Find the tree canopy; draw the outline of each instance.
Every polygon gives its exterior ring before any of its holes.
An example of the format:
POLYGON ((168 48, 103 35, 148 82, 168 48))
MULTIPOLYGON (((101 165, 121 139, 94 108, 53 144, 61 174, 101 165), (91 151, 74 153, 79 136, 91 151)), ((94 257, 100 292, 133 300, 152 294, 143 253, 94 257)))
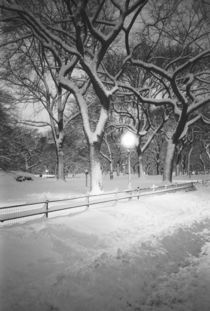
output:
MULTIPOLYGON (((54 72, 53 76, 56 84, 60 90, 71 93, 75 99, 81 114, 83 128, 89 149, 90 165, 91 188, 94 192, 102 189, 102 178, 100 160, 100 153, 105 131, 110 115, 113 102, 124 96, 128 104, 129 113, 132 101, 136 103, 138 108, 142 110, 147 108, 151 117, 155 107, 161 107, 166 118, 163 128, 166 141, 168 145, 164 170, 164 180, 172 181, 173 163, 176 149, 180 141, 187 134, 189 127, 200 119, 207 120, 202 108, 209 105, 210 97, 209 91, 210 75, 209 61, 210 55, 209 35, 203 15, 194 9, 194 1, 179 0, 181 1, 127 0, 120 1, 112 0, 95 1, 89 0, 82 1, 64 0, 33 1, 3 0, 0 5, 2 11, 1 30, 6 34, 1 46, 7 45, 12 49, 14 43, 20 46, 25 45, 25 53, 31 53, 35 42, 39 49, 39 57, 46 57, 48 69, 54 72), (94 114, 95 120, 92 120, 92 110, 88 108, 90 101, 99 105, 98 113, 94 114)), ((162 122, 160 117, 160 123, 156 125, 158 129, 162 122)), ((140 123, 145 122, 139 118, 140 123)))

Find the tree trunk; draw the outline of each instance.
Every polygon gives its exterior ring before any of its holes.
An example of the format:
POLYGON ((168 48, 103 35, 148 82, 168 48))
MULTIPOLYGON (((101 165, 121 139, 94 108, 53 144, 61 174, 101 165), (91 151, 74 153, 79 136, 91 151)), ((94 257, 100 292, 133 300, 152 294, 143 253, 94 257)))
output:
POLYGON ((191 155, 193 148, 193 146, 191 146, 188 154, 187 163, 187 173, 189 177, 191 174, 190 169, 191 159, 191 155))
POLYGON ((113 179, 114 178, 113 167, 113 160, 114 159, 110 158, 110 179, 113 179))
POLYGON ((62 97, 62 89, 59 85, 57 91, 58 96, 57 103, 58 107, 57 109, 58 115, 57 134, 54 135, 57 136, 56 143, 57 153, 57 157, 58 161, 57 166, 58 170, 57 171, 57 178, 64 181, 65 180, 64 167, 64 157, 63 146, 65 134, 64 133, 64 119, 63 121, 64 115, 64 111, 62 97))
POLYGON ((159 175, 160 175, 160 160, 158 159, 156 159, 156 174, 159 175))
POLYGON ((180 171, 183 176, 185 173, 185 161, 183 156, 181 157, 180 166, 180 171))
POLYGON ((205 161, 203 159, 202 154, 200 154, 200 160, 202 164, 203 168, 204 174, 206 174, 206 168, 205 161))
POLYGON ((143 169, 143 159, 142 154, 139 154, 138 157, 138 177, 140 178, 143 174, 144 170, 143 169))
POLYGON ((175 170, 176 176, 179 176, 181 173, 181 156, 182 148, 178 148, 180 149, 176 148, 179 150, 177 150, 176 159, 176 172, 175 170))
POLYGON ((208 157, 210 161, 210 145, 209 145, 205 148, 206 150, 206 152, 208 156, 208 157))
POLYGON ((62 130, 60 133, 59 131, 59 136, 56 140, 56 145, 57 163, 57 179, 65 181, 64 166, 64 154, 63 150, 64 134, 62 130))
POLYGON ((180 168, 180 163, 178 163, 180 162, 176 163, 176 176, 179 176, 181 171, 180 168))
POLYGON ((143 162, 142 151, 140 146, 140 142, 136 149, 138 158, 138 177, 140 178, 143 174, 143 162))
POLYGON ((118 160, 116 169, 117 173, 117 176, 120 176, 120 164, 118 160))
POLYGON ((100 145, 102 145, 98 142, 93 142, 95 143, 89 144, 90 160, 90 192, 93 193, 99 193, 101 192, 103 187, 102 180, 102 173, 100 161, 100 145))
POLYGON ((178 165, 178 175, 183 175, 183 172, 181 158, 178 165))
POLYGON ((57 177, 59 180, 63 180, 63 181, 65 180, 64 167, 64 154, 62 149, 60 147, 57 152, 57 177))
POLYGON ((163 181, 172 182, 173 169, 173 165, 175 150, 176 145, 175 144, 172 139, 168 139, 166 154, 166 157, 164 166, 163 181))
POLYGON ((28 160, 29 159, 25 158, 25 171, 28 172, 29 171, 29 167, 28 160))

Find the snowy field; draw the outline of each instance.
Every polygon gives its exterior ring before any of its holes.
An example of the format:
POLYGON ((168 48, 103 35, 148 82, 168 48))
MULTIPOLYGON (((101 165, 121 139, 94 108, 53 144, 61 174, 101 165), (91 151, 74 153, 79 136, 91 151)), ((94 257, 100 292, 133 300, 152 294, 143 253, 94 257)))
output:
MULTIPOLYGON (((6 173, 0 169, 0 206, 12 204, 17 204, 29 202, 68 198, 74 195, 83 194, 87 193, 89 190, 89 179, 88 184, 86 188, 85 175, 78 175, 73 178, 67 178, 66 182, 58 181, 54 178, 48 178, 50 179, 35 177, 32 174, 33 181, 16 182, 15 178, 20 175, 27 175, 26 173, 18 172, 14 172, 6 173)), ((127 189, 128 185, 128 175, 122 175, 119 177, 115 176, 114 180, 110 180, 108 175, 105 175, 103 179, 104 183, 104 191, 118 191, 127 189)), ((141 180, 135 174, 132 178, 132 188, 142 187, 140 188, 149 187, 153 185, 162 185, 162 176, 145 176, 141 180)), ((210 175, 193 175, 190 179, 188 176, 178 177, 174 177, 174 182, 205 180, 210 180, 210 175)))
MULTIPOLYGON (((49 219, 44 218, 21 224, 0 227, 0 311, 128 311, 132 310, 139 311, 210 311, 210 183, 203 184, 197 184, 197 190, 192 192, 182 192, 149 197, 143 197, 139 200, 132 200, 115 204, 97 206, 77 212, 70 212, 68 216, 49 219)), ((36 178, 32 181, 15 182, 15 173, 7 174, 0 170, 0 192, 1 204, 27 202, 33 200, 50 199, 68 197, 72 195, 87 192, 84 176, 68 179, 66 183, 36 178)), ((104 183, 105 191, 126 189, 127 185, 127 176, 122 176, 110 182, 107 176, 104 183)), ((146 177, 140 181, 133 176, 133 186, 147 187, 161 184, 161 177, 146 177)), ((200 176, 195 176, 191 179, 200 179, 200 176)), ((208 180, 210 176, 202 176, 208 180)))

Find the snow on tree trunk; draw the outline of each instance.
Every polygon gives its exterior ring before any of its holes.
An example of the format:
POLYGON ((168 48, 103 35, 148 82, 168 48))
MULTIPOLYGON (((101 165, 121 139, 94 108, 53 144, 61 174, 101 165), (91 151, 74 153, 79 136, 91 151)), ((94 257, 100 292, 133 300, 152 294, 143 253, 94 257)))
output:
POLYGON ((57 133, 55 133, 56 138, 57 158, 58 161, 57 166, 57 178, 64 181, 65 180, 64 167, 64 154, 63 149, 64 135, 65 137, 64 130, 64 109, 62 99, 62 88, 59 86, 57 90, 58 97, 57 100, 57 106, 58 119, 57 126, 57 133))
POLYGON ((173 167, 173 163, 175 151, 175 147, 176 147, 171 137, 171 139, 168 139, 166 154, 164 169, 163 176, 163 180, 168 182, 172 182, 173 167))
POLYGON ((92 194, 99 193, 101 192, 103 187, 102 180, 102 172, 100 160, 100 145, 102 145, 98 142, 93 142, 95 143, 89 144, 90 160, 90 191, 92 194))
POLYGON ((183 146, 180 146, 180 148, 178 148, 176 156, 176 172, 175 170, 176 176, 177 176, 181 175, 182 171, 182 154, 183 146))
POLYGON ((82 112, 83 124, 84 132, 86 136, 89 148, 90 166, 90 192, 93 193, 98 193, 102 192, 102 172, 100 160, 100 154, 101 144, 103 139, 105 127, 108 119, 108 111, 102 107, 100 112, 100 116, 99 118, 94 132, 90 130, 90 126, 88 112, 85 105, 80 105, 81 111, 82 112))
POLYGON ((59 133, 59 137, 56 142, 56 146, 57 160, 57 179, 65 181, 64 166, 64 157, 63 146, 64 136, 63 131, 59 133))

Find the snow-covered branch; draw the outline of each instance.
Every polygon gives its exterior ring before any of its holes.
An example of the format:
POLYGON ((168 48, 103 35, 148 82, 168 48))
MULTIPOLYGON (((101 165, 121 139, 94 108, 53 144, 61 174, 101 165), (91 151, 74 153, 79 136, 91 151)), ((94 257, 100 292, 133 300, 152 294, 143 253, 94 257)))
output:
POLYGON ((158 66, 154 64, 145 62, 139 59, 134 59, 133 57, 129 57, 128 59, 131 63, 133 65, 138 66, 145 69, 149 71, 152 71, 164 78, 168 80, 169 81, 171 81, 172 77, 172 75, 170 74, 165 70, 158 66))
POLYGON ((199 114, 193 117, 193 118, 186 122, 184 129, 181 134, 179 138, 181 139, 186 136, 187 133, 190 126, 202 118, 202 116, 203 115, 199 114))
POLYGON ((200 101, 192 103, 188 108, 187 110, 187 114, 189 115, 200 108, 201 107, 205 105, 206 104, 210 103, 210 97, 206 97, 208 98, 202 99, 200 101))

